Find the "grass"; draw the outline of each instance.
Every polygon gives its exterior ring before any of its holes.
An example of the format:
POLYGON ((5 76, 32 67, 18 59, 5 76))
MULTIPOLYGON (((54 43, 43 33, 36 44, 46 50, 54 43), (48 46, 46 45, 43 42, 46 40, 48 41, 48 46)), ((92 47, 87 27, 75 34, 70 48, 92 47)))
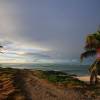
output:
POLYGON ((81 81, 74 77, 76 75, 71 75, 63 72, 57 71, 39 71, 40 73, 40 78, 46 79, 47 80, 52 83, 59 84, 61 84, 68 87, 81 86, 81 87, 85 85, 86 84, 82 81, 81 81))

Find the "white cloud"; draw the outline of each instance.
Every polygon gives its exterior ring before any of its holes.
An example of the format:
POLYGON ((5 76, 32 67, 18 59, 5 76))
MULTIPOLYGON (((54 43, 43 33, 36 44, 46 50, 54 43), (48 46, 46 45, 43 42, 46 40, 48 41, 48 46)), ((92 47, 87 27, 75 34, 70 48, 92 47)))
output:
POLYGON ((39 61, 41 59, 46 59, 50 58, 49 54, 48 56, 46 52, 48 52, 48 50, 44 48, 35 48, 34 46, 34 48, 30 46, 22 44, 21 43, 7 40, 3 40, 3 38, 0 42, 4 47, 3 50, 4 53, 0 56, 0 62, 8 62, 6 63, 11 62, 15 62, 13 63, 18 62, 16 63, 20 62, 18 63, 23 62, 28 62, 26 61, 30 62, 39 61))

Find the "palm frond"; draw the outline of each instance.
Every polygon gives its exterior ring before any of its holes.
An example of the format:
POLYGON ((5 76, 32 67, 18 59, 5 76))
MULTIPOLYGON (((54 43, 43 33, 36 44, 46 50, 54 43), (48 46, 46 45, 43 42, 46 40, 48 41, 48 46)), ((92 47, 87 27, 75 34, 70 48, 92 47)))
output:
POLYGON ((84 53, 81 54, 80 59, 83 60, 83 58, 87 58, 87 57, 96 55, 96 50, 94 48, 93 50, 89 50, 84 52, 84 53))
POLYGON ((100 49, 100 28, 99 26, 99 30, 98 30, 94 33, 90 34, 86 37, 85 48, 84 46, 85 52, 81 54, 80 59, 83 60, 83 58, 87 58, 87 57, 96 55, 96 51, 99 47, 100 49))
POLYGON ((93 37, 92 33, 90 36, 89 34, 86 38, 86 45, 90 45, 95 44, 95 42, 96 40, 94 35, 93 37))
POLYGON ((94 34, 92 34, 95 38, 97 40, 100 42, 100 31, 95 32, 94 34))
POLYGON ((99 47, 100 47, 100 33, 99 35, 97 31, 96 33, 88 35, 86 39, 86 43, 85 48, 86 50, 91 49, 95 49, 99 47))
POLYGON ((84 48, 86 49, 84 50, 96 49, 97 48, 97 44, 96 43, 92 43, 90 44, 86 44, 84 48))

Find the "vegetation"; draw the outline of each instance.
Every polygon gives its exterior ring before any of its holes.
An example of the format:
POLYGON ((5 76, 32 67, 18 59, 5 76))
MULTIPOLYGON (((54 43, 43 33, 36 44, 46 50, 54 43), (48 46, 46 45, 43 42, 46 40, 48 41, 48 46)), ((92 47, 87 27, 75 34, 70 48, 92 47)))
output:
POLYGON ((100 29, 99 29, 94 33, 90 34, 86 37, 86 41, 84 49, 86 50, 81 54, 81 60, 83 60, 83 58, 86 58, 90 56, 94 56, 96 53, 97 48, 100 48, 100 29))
POLYGON ((40 74, 41 78, 45 79, 52 83, 57 84, 62 84, 64 86, 69 87, 73 87, 71 88, 76 87, 79 86, 77 87, 82 86, 80 87, 87 85, 82 81, 81 81, 74 77, 76 75, 71 75, 63 72, 57 71, 38 71, 42 74, 40 74))

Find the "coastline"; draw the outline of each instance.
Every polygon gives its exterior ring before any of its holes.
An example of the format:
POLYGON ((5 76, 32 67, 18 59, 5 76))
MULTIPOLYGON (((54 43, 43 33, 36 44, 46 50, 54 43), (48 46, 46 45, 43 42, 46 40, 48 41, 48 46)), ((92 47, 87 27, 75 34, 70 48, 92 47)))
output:
POLYGON ((84 75, 86 76, 77 76, 76 78, 80 80, 85 82, 89 82, 90 80, 90 76, 88 75, 84 75))
MULTIPOLYGON (((85 82, 89 82, 90 80, 90 75, 86 75, 82 76, 77 76, 76 78, 80 80, 85 82)), ((97 77, 100 79, 100 76, 97 77)))

